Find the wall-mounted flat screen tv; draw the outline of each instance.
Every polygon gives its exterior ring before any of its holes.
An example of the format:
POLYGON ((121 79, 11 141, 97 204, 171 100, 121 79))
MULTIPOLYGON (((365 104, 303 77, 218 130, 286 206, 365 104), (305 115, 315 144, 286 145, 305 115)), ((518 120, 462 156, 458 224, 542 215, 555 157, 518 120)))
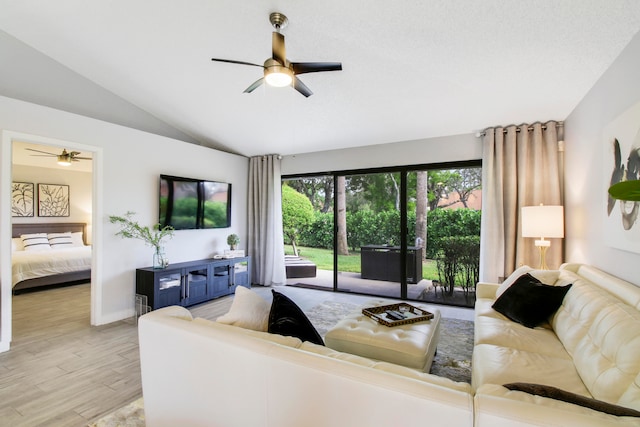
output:
POLYGON ((225 228, 231 226, 231 184, 220 182, 164 175, 160 175, 159 198, 159 222, 161 227, 170 226, 177 230, 192 229, 225 228))

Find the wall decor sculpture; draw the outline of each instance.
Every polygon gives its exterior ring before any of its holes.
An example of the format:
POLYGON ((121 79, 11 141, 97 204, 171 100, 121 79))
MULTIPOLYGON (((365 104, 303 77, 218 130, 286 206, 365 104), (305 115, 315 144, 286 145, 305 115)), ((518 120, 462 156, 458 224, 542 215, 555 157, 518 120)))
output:
POLYGON ((640 203, 613 199, 607 191, 610 186, 621 181, 640 179, 640 103, 637 103, 619 116, 606 126, 603 133, 606 149, 605 162, 605 186, 603 193, 606 201, 605 208, 604 239, 608 246, 633 252, 640 253, 640 225, 638 218, 640 211, 640 203))
POLYGON ((12 217, 34 217, 34 183, 12 182, 12 205, 11 207, 12 217))
POLYGON ((42 217, 66 217, 70 215, 69 202, 69 185, 38 184, 38 215, 42 217))

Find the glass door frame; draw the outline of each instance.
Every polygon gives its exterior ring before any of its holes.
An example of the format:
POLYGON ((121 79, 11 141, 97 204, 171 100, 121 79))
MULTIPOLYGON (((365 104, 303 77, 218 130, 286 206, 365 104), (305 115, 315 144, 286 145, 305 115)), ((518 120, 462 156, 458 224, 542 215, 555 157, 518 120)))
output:
POLYGON ((334 211, 333 220, 334 224, 333 237, 333 292, 352 293, 338 288, 338 255, 337 244, 338 222, 338 201, 336 196, 337 186, 337 180, 339 176, 360 175, 383 173, 400 173, 400 230, 404 230, 400 234, 400 260, 401 264, 400 273, 400 299, 407 300, 408 288, 406 267, 407 259, 407 251, 409 244, 407 237, 409 233, 407 217, 407 180, 408 174, 412 172, 449 169, 458 169, 482 167, 482 159, 461 161, 421 164, 387 167, 348 170, 286 175, 282 175, 282 180, 310 177, 327 176, 333 176, 333 207, 334 211))

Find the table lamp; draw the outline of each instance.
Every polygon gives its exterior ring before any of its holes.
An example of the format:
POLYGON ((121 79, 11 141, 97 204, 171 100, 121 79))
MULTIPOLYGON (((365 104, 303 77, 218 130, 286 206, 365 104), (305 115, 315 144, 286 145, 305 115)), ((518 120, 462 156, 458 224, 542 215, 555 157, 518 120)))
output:
POLYGON ((542 204, 538 206, 532 206, 522 207, 521 213, 522 217, 522 237, 541 238, 535 241, 535 246, 538 247, 540 256, 540 264, 539 269, 547 270, 546 259, 546 252, 549 247, 551 242, 544 238, 564 238, 564 229, 563 206, 546 206, 542 204))

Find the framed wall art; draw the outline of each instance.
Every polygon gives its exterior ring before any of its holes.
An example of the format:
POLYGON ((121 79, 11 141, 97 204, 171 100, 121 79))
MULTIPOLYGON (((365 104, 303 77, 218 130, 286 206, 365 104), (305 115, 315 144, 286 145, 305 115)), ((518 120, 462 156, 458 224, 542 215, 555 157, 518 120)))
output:
POLYGON ((603 195, 605 199, 604 208, 605 215, 604 228, 604 239, 608 246, 640 254, 640 222, 638 217, 640 213, 640 202, 636 202, 616 200, 609 196, 608 187, 623 180, 640 180, 640 103, 637 103, 619 116, 606 126, 603 133, 604 143, 606 149, 604 171, 604 186, 603 195))
POLYGON ((70 215, 69 192, 69 185, 43 184, 38 184, 38 215, 41 217, 67 217, 70 215))
POLYGON ((12 205, 11 207, 12 217, 34 217, 34 183, 12 182, 12 205))

